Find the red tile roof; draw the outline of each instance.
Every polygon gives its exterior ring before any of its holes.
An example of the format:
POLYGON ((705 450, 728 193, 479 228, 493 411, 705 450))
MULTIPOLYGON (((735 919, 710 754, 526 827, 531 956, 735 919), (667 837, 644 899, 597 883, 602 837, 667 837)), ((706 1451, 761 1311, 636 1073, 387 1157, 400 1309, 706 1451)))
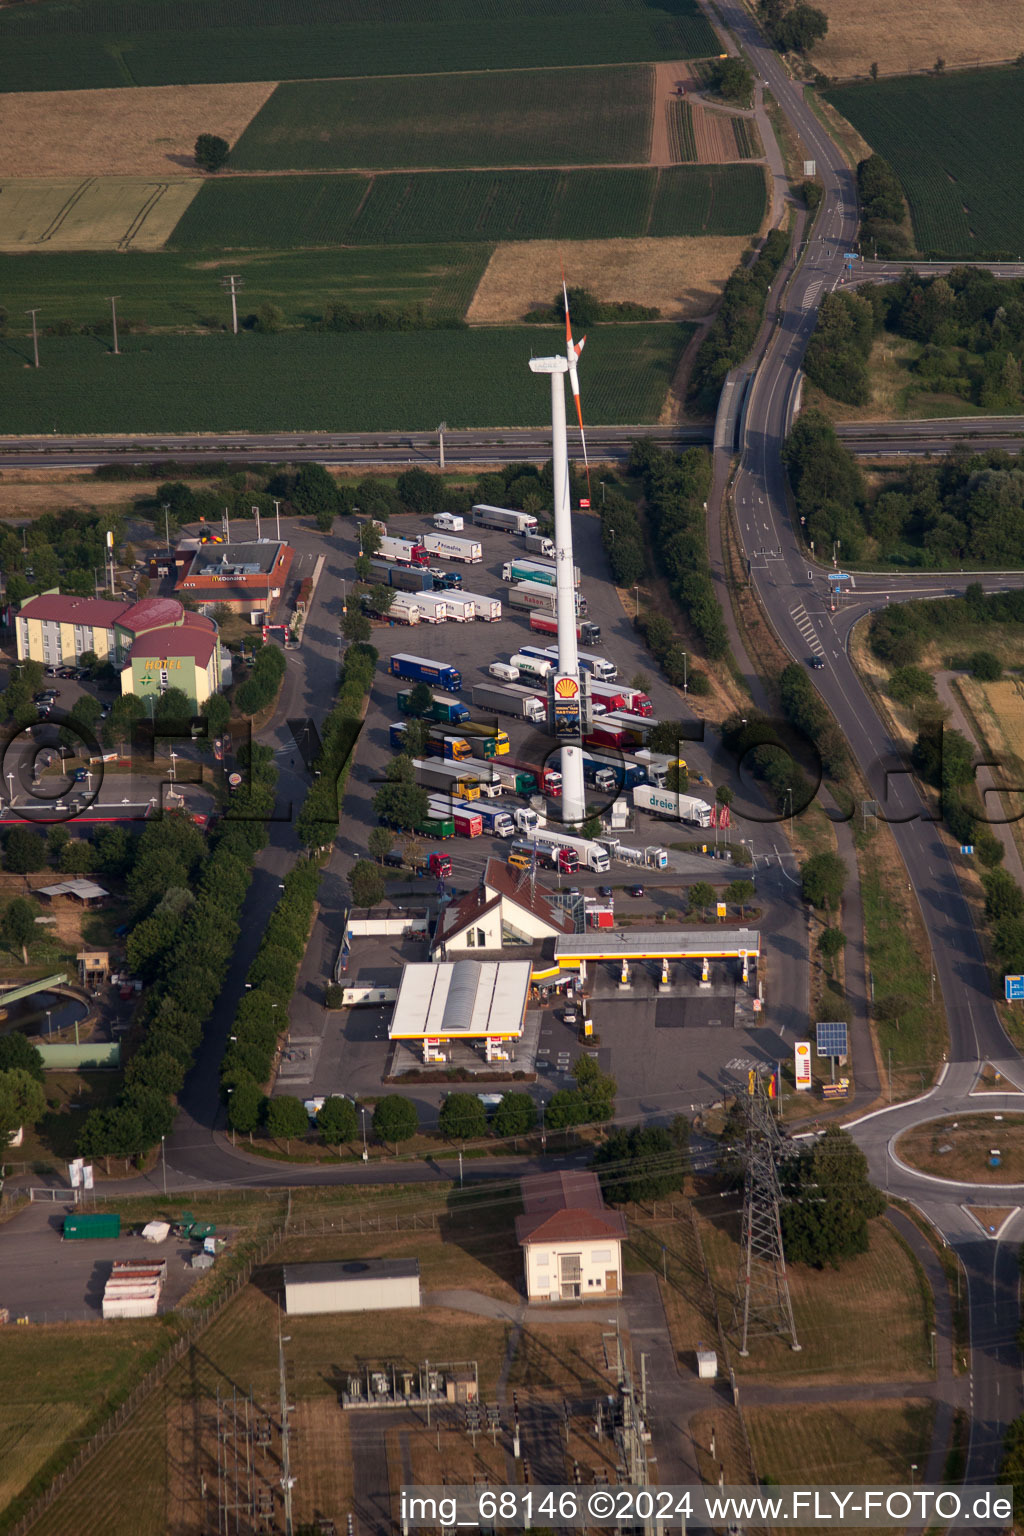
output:
POLYGON ((478 886, 442 910, 434 941, 435 945, 448 942, 499 903, 501 899, 500 895, 489 896, 482 884, 478 886))
POLYGON ((213 621, 201 615, 188 613, 181 624, 162 627, 137 636, 130 647, 132 660, 137 658, 190 657, 201 666, 207 666, 218 642, 218 631, 213 621))
POLYGON ((496 858, 488 858, 484 874, 484 884, 491 890, 512 901, 558 931, 571 934, 575 931, 571 917, 561 907, 554 905, 550 898, 555 894, 531 881, 530 871, 517 869, 496 858))
POLYGON ((180 623, 184 611, 181 603, 174 599, 156 596, 144 598, 130 606, 118 620, 119 627, 129 630, 136 634, 180 623))
POLYGON ((607 1238, 624 1239, 627 1234, 626 1217, 605 1207, 597 1175, 584 1169, 529 1176, 520 1181, 525 1211, 515 1222, 517 1240, 522 1245, 607 1238))
POLYGON ((79 596, 72 594, 46 593, 29 599, 19 608, 19 617, 48 621, 111 628, 122 621, 124 615, 131 611, 131 605, 121 602, 79 596))

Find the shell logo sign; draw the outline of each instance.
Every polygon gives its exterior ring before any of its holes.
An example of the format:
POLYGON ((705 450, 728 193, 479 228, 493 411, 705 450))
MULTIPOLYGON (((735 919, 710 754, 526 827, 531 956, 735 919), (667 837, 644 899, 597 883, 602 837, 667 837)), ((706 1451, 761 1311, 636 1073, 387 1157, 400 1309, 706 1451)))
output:
POLYGON ((794 1049, 795 1083, 796 1091, 808 1091, 812 1086, 811 1055, 810 1043, 805 1041, 796 1041, 794 1049))
POLYGON ((563 676, 557 682, 554 689, 556 696, 562 699, 575 700, 579 695, 579 684, 573 677, 563 676))

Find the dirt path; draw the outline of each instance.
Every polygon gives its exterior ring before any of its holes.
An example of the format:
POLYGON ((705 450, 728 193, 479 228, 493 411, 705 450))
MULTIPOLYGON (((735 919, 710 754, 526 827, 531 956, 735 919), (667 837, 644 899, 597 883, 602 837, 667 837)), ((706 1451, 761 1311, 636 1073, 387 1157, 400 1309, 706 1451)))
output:
POLYGON ((650 165, 661 168, 670 166, 674 164, 670 146, 668 126, 668 110, 670 101, 675 95, 678 82, 684 82, 688 95, 694 84, 688 61, 661 62, 654 67, 653 118, 650 165))

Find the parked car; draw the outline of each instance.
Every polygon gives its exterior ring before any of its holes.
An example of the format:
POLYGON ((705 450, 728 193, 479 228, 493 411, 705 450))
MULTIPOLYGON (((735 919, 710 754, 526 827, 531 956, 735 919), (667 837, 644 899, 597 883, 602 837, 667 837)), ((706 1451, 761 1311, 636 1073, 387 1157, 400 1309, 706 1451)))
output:
POLYGON ((385 867, 400 869, 404 867, 404 856, 399 852, 391 851, 385 855, 382 862, 385 867))
POLYGON ((80 768, 74 771, 73 778, 74 782, 78 783, 85 782, 87 778, 87 770, 80 768))
POLYGON ((645 894, 645 887, 641 884, 634 884, 628 888, 628 893, 631 897, 638 898, 642 898, 645 894))
POLYGON ((598 886, 598 895, 606 899, 611 899, 614 893, 612 887, 607 885, 598 886))

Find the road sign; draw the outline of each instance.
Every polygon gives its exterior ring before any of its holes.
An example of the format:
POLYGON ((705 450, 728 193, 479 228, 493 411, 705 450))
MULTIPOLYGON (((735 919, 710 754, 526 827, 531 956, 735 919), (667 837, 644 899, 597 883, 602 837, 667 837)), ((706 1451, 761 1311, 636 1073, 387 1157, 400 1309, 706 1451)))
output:
POLYGON ((579 503, 580 509, 590 509, 591 503, 589 498, 581 498, 579 503))
POLYGON ((1024 975, 1008 975, 1004 977, 1005 997, 1007 1001, 1024 1001, 1024 975))
POLYGON ((974 854, 974 845, 966 844, 968 845, 961 845, 960 850, 961 854, 964 855, 969 856, 974 854))
POLYGON ((844 260, 850 264, 858 259, 858 253, 846 252, 844 255, 844 260))
POLYGON ((818 1057, 839 1057, 848 1055, 848 1034, 846 1021, 827 1021, 816 1023, 816 1044, 818 1057))
POLYGON ((850 573, 836 571, 832 573, 828 573, 828 581, 831 583, 836 583, 852 581, 852 577, 850 573))

